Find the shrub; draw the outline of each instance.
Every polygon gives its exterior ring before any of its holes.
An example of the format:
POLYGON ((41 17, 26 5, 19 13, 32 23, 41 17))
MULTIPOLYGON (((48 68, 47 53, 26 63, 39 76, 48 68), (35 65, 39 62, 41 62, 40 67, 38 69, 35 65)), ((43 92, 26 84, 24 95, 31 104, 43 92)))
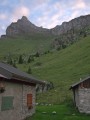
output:
POLYGON ((36 61, 35 66, 41 66, 43 64, 41 62, 37 62, 36 61))
POLYGON ((17 68, 15 60, 14 61, 12 65, 13 65, 13 67, 17 68))
POLYGON ((27 73, 32 74, 32 69, 31 71, 30 65, 27 72, 27 73))
POLYGON ((37 51, 35 57, 39 57, 40 56, 38 52, 37 51))
POLYGON ((23 63, 23 59, 21 54, 19 57, 19 59, 18 63, 21 64, 23 63))
POLYGON ((34 57, 33 56, 29 56, 27 63, 28 62, 29 63, 33 61, 34 61, 34 57))
POLYGON ((11 65, 13 64, 12 58, 8 58, 7 63, 11 65))

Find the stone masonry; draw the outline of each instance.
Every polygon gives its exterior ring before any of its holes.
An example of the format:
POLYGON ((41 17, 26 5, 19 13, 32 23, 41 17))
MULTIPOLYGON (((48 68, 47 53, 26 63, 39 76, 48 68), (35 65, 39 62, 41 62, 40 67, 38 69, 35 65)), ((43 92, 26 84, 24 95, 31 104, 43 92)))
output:
POLYGON ((90 113, 90 88, 79 88, 75 90, 75 96, 76 106, 77 106, 79 111, 82 113, 90 113))
POLYGON ((33 114, 34 112, 35 114, 35 86, 32 86, 20 84, 8 82, 4 81, 5 87, 5 91, 4 93, 0 93, 0 120, 22 120, 26 117, 33 114), (1 108, 2 101, 2 97, 3 97, 5 96, 12 96, 14 97, 13 102, 13 109, 9 110, 6 110, 2 111, 1 108), (27 94, 32 94, 33 96, 33 105, 32 109, 29 110, 27 106, 27 94))

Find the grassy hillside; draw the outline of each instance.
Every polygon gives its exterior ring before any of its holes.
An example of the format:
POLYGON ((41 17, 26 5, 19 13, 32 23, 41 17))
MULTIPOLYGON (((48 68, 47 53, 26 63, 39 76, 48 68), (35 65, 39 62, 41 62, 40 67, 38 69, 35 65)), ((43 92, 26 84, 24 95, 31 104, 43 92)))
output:
MULTIPOLYGON (((29 66, 31 67, 32 71, 32 75, 36 76, 39 79, 53 82, 55 87, 54 89, 42 94, 38 95, 37 100, 39 102, 43 102, 59 104, 60 103, 71 98, 72 93, 69 89, 69 88, 71 84, 77 82, 75 81, 79 81, 80 78, 83 78, 89 75, 90 73, 90 36, 89 36, 80 40, 76 43, 66 48, 59 51, 50 52, 47 54, 45 54, 37 58, 35 58, 34 62, 32 62, 29 64, 17 64, 17 66, 21 69, 25 71, 27 71, 29 66)), ((37 36, 27 37, 22 38, 22 37, 13 40, 13 39, 6 40, 0 41, 0 57, 2 57, 10 52, 11 53, 15 55, 21 54, 26 53, 24 54, 29 54, 38 50, 38 49, 45 50, 46 50, 50 47, 48 46, 53 38, 53 36, 47 36, 35 35, 37 36)))
POLYGON ((54 84, 55 88, 48 92, 42 94, 44 95, 39 95, 37 99, 39 103, 40 101, 44 102, 53 103, 57 104, 63 102, 65 100, 70 99, 71 94, 71 90, 70 92, 69 88, 71 84, 77 82, 75 81, 79 81, 80 78, 83 78, 89 75, 90 73, 90 36, 85 38, 84 38, 79 41, 76 43, 72 45, 67 48, 56 52, 52 52, 35 59, 35 61, 28 65, 19 65, 20 68, 26 71, 29 65, 32 69, 32 74, 39 78, 39 79, 48 81, 52 81, 54 84), (42 64, 39 66, 36 65, 38 62, 42 64))
POLYGON ((30 54, 38 51, 42 51, 42 52, 50 48, 50 44, 54 37, 52 36, 46 36, 42 34, 36 34, 34 35, 22 37, 21 36, 16 38, 8 38, 4 40, 0 40, 0 57, 4 56, 2 55, 7 55, 9 53, 14 54, 12 55, 25 54, 30 54))

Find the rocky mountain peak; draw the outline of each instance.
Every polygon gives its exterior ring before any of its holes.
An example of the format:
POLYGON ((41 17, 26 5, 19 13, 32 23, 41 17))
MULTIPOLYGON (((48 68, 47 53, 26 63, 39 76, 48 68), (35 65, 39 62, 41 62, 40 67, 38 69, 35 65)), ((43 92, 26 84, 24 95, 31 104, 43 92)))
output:
POLYGON ((26 16, 21 16, 23 17, 16 22, 22 22, 23 24, 27 23, 31 24, 30 23, 32 24, 28 19, 26 16))
POLYGON ((26 16, 22 16, 21 20, 23 21, 27 21, 28 20, 26 16))
POLYGON ((77 18, 73 19, 72 20, 68 22, 64 22, 60 25, 58 25, 55 27, 51 29, 47 29, 40 27, 38 27, 30 22, 26 16, 22 16, 21 20, 20 18, 16 23, 11 23, 11 25, 7 27, 6 32, 6 36, 10 36, 25 35, 29 35, 37 33, 43 34, 41 33, 45 34, 60 35, 70 33, 71 35, 71 33, 75 34, 76 31, 81 31, 83 29, 87 29, 85 28, 90 27, 90 15, 84 15, 86 16, 81 16, 77 18))
POLYGON ((11 25, 7 27, 6 32, 6 36, 11 36, 24 35, 30 35, 36 33, 44 33, 42 34, 46 33, 44 34, 49 33, 49 30, 44 28, 38 27, 31 23, 26 16, 21 16, 23 17, 16 22, 14 23, 9 24, 11 25))

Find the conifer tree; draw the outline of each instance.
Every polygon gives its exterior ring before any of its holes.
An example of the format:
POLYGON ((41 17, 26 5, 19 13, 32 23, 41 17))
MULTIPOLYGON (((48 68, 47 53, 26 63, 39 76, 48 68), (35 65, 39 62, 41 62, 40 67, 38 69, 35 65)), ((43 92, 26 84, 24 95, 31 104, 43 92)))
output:
POLYGON ((21 54, 19 57, 19 59, 18 63, 21 64, 23 63, 23 59, 21 54))
POLYGON ((27 73, 32 74, 32 72, 30 66, 29 67, 27 73))

